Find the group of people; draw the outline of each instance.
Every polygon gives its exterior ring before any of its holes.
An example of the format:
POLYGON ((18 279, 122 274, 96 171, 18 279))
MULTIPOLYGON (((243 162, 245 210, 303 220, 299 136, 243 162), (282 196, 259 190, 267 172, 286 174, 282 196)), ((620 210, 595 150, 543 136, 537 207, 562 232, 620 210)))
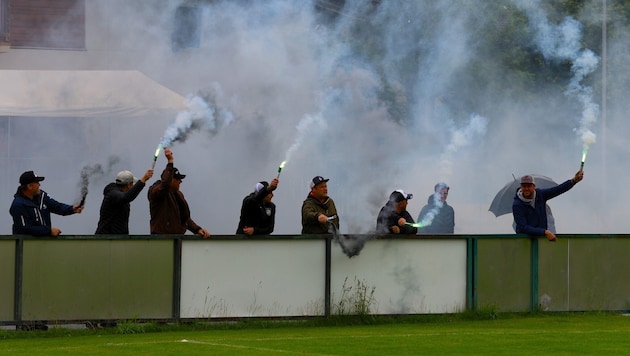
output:
MULTIPOLYGON (((427 204, 422 208, 416 223, 407 210, 408 201, 414 197, 400 189, 393 191, 377 216, 376 233, 385 234, 453 234, 455 224, 454 209, 446 202, 450 188, 446 183, 440 182, 434 186, 434 193, 429 196, 427 204)), ((189 206, 179 186, 186 176, 174 167, 173 152, 168 148, 163 150, 168 163, 159 179, 148 188, 148 196, 150 211, 150 234, 163 234, 180 235, 188 231, 206 238, 210 237, 209 231, 197 224, 191 217, 189 206)), ((13 219, 13 234, 57 237, 62 231, 51 224, 51 213, 62 215, 80 214, 83 210, 83 205, 69 205, 56 201, 39 187, 44 178, 36 175, 32 170, 20 175, 18 188, 10 208, 10 213, 13 219)), ((555 187, 544 189, 536 188, 534 176, 528 175, 521 177, 520 187, 515 194, 512 206, 515 232, 534 236, 546 236, 549 241, 557 240, 554 230, 549 228, 548 208, 547 201, 569 190, 584 178, 582 169, 570 179, 555 187)), ((139 180, 129 171, 120 171, 115 180, 104 188, 96 234, 129 234, 130 203, 137 197, 155 172, 149 168, 139 180)), ((243 200, 236 234, 251 235, 268 235, 274 231, 276 207, 272 200, 274 191, 278 188, 279 180, 275 178, 268 182, 262 181, 255 184, 253 192, 247 195, 243 200)), ((302 234, 328 234, 339 230, 339 218, 334 201, 328 195, 327 179, 316 175, 310 182, 310 191, 303 202, 301 212, 302 234)))
POLYGON ((396 190, 390 194, 389 200, 381 209, 377 218, 377 223, 376 232, 386 234, 453 234, 455 223, 454 209, 446 202, 450 188, 445 182, 439 182, 434 187, 434 193, 429 196, 427 204, 423 206, 418 216, 416 224, 407 209, 408 201, 413 198, 413 194, 407 194, 402 190, 396 190))
MULTIPOLYGON (((174 235, 183 234, 189 231, 207 238, 211 235, 207 230, 198 225, 191 217, 190 209, 184 195, 179 189, 182 180, 187 176, 174 167, 174 160, 172 151, 166 147, 164 153, 167 160, 167 164, 159 179, 148 188, 148 196, 150 211, 150 228, 151 234, 170 234, 174 235)), ((26 171, 19 177, 19 185, 10 208, 10 213, 13 219, 12 233, 17 234, 39 236, 58 236, 62 231, 51 224, 51 213, 62 215, 80 214, 83 210, 82 204, 70 205, 58 202, 52 198, 44 191, 40 189, 40 182, 46 178, 38 176, 32 171, 26 171)), ((100 215, 95 234, 129 234, 130 203, 138 196, 154 173, 153 169, 148 169, 142 178, 138 179, 129 171, 122 171, 117 174, 115 181, 107 185, 103 191, 103 199, 100 210, 100 215)))

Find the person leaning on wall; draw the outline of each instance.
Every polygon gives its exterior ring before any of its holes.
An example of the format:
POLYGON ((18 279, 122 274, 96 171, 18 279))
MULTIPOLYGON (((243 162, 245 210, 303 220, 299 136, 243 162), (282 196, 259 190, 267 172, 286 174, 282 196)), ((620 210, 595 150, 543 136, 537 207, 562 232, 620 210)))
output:
POLYGON ((399 189, 391 193, 387 202, 381 209, 378 215, 377 220, 376 232, 383 234, 417 234, 417 227, 415 227, 413 219, 407 210, 408 200, 413 198, 413 194, 407 194, 402 190, 399 189))
POLYGON ((302 234, 325 234, 332 233, 339 230, 339 219, 336 207, 333 199, 328 196, 328 190, 327 183, 330 179, 325 179, 321 176, 315 176, 309 184, 311 189, 307 197, 303 202, 301 213, 302 217, 302 234))
POLYGON ((238 227, 235 234, 244 234, 248 236, 257 235, 267 235, 273 232, 275 225, 275 220, 276 208, 275 204, 271 201, 274 195, 273 192, 277 188, 279 181, 277 178, 273 178, 270 183, 263 181, 256 183, 253 192, 249 194, 243 199, 238 227))
POLYGON ((13 219, 12 233, 17 234, 39 236, 51 236, 56 237, 61 234, 61 230, 57 227, 52 226, 51 219, 51 213, 64 216, 75 214, 80 214, 83 210, 83 206, 77 205, 70 205, 58 202, 51 197, 44 191, 40 189, 41 183, 45 178, 38 176, 32 171, 27 171, 22 173, 19 179, 20 186, 18 187, 10 208, 10 213, 13 219))
POLYGON ((185 234, 187 230, 206 238, 210 237, 210 233, 205 229, 198 225, 191 217, 189 206, 183 194, 180 190, 180 186, 186 175, 181 173, 178 169, 174 167, 174 159, 172 151, 168 148, 164 148, 164 153, 167 159, 167 164, 161 175, 161 179, 156 181, 148 190, 148 197, 150 208, 150 228, 151 234, 185 234))
POLYGON ((100 209, 100 216, 95 234, 120 234, 125 235, 129 234, 130 203, 135 199, 145 186, 146 182, 153 176, 153 169, 147 170, 142 178, 138 179, 129 171, 125 170, 118 173, 114 182, 108 184, 103 191, 103 200, 100 209))
MULTIPOLYGON (((57 227, 52 226, 51 219, 51 213, 65 216, 75 214, 79 214, 83 211, 83 206, 77 205, 70 205, 58 202, 51 197, 44 191, 40 189, 41 183, 46 177, 37 176, 33 171, 25 171, 19 178, 19 186, 9 210, 13 220, 12 233, 16 235, 50 236, 55 237, 61 235, 61 230, 57 227)), ((24 322, 15 327, 18 329, 27 331, 36 330, 48 330, 47 322, 40 321, 35 322, 24 322)))

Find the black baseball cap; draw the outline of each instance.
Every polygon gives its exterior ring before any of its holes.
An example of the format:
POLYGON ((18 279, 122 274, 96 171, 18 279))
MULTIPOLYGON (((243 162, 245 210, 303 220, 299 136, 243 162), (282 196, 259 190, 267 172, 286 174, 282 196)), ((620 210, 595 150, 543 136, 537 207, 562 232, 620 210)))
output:
POLYGON ((315 176, 310 183, 310 187, 311 189, 321 183, 328 182, 329 180, 330 179, 326 179, 321 176, 315 176))
POLYGON ((173 168, 173 176, 174 178, 179 180, 183 180, 186 176, 185 174, 181 174, 179 170, 177 168, 173 168))
POLYGON ((19 179, 19 183, 22 185, 26 185, 31 183, 43 181, 46 177, 40 177, 36 175, 33 171, 27 171, 23 173, 22 173, 19 179))

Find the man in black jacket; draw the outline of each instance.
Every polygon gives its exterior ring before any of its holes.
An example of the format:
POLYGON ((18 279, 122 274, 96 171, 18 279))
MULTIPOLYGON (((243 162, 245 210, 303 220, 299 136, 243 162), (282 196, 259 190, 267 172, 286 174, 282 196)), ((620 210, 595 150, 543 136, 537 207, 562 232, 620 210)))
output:
POLYGON ((262 181, 256 184, 254 191, 243 199, 240 218, 236 234, 244 234, 249 236, 256 235, 267 235, 273 232, 275 224, 275 218, 276 206, 271 200, 273 197, 273 192, 277 187, 279 179, 275 178, 269 183, 262 181))
POLYGON ((417 234, 417 227, 415 227, 413 219, 406 209, 407 207, 408 200, 413 198, 413 194, 407 194, 402 190, 396 190, 390 194, 389 200, 381 209, 377 218, 377 225, 376 229, 377 233, 388 234, 417 234))
POLYGON ((95 234, 121 234, 125 235, 129 233, 128 227, 130 212, 130 202, 134 200, 145 186, 147 180, 153 176, 153 169, 148 169, 141 179, 135 178, 131 172, 126 170, 118 173, 116 180, 105 187, 103 193, 104 196, 100 210, 100 217, 95 234))
POLYGON ((446 202, 450 188, 445 182, 439 182, 434 187, 434 194, 430 195, 428 198, 427 204, 422 208, 418 218, 418 223, 422 225, 418 232, 421 234, 453 234, 455 224, 454 209, 446 202))

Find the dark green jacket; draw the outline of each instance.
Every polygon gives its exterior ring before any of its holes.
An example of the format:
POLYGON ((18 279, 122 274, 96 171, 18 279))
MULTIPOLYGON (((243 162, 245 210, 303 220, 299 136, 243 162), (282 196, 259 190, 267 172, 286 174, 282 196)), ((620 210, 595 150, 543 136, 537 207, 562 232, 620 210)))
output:
POLYGON ((330 197, 325 197, 323 203, 315 198, 309 193, 309 195, 304 201, 302 207, 302 234, 329 234, 329 223, 332 223, 339 231, 339 219, 334 201, 330 197), (317 218, 319 214, 323 214, 329 217, 329 222, 323 224, 319 222, 317 218))

